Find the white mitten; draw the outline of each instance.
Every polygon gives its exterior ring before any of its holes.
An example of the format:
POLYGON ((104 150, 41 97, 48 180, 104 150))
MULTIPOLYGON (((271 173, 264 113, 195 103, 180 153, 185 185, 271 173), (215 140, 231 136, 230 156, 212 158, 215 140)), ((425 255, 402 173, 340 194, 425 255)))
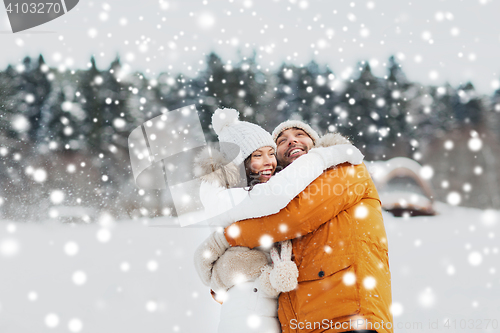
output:
POLYGON ((296 288, 298 283, 298 271, 297 267, 295 263, 291 261, 292 245, 290 240, 280 242, 281 248, 281 257, 278 253, 275 247, 271 248, 271 256, 274 266, 270 274, 270 280, 271 284, 274 288, 280 292, 288 292, 296 288))
POLYGON ((341 144, 328 147, 320 147, 311 149, 309 153, 315 153, 320 155, 323 159, 327 168, 343 163, 348 162, 354 165, 357 165, 362 163, 364 156, 356 147, 351 144, 341 144))
POLYGON ((273 287, 270 281, 270 274, 273 270, 272 266, 268 265, 265 265, 261 270, 261 274, 258 281, 260 290, 264 293, 270 297, 278 297, 278 296, 280 292, 273 287))
POLYGON ((221 291, 226 291, 235 285, 248 281, 255 281, 261 274, 261 269, 268 264, 268 260, 264 252, 256 249, 250 249, 246 247, 237 246, 227 249, 226 251, 213 265, 210 285, 211 289, 218 293, 221 291))
POLYGON ((218 259, 230 246, 225 237, 223 233, 217 232, 213 232, 196 250, 194 256, 194 261, 195 267, 199 276, 202 281, 206 286, 210 286, 212 275, 212 268, 214 264, 218 259))
POLYGON ((349 139, 348 139, 340 134, 341 133, 335 132, 337 133, 328 133, 322 136, 316 144, 315 147, 327 147, 344 144, 352 144, 349 139))

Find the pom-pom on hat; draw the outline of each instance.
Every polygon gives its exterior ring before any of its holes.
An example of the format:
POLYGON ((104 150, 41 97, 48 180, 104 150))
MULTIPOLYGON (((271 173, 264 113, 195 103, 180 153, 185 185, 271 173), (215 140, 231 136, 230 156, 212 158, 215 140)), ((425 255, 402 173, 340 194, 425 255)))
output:
POLYGON ((217 109, 212 116, 212 125, 214 130, 218 136, 219 142, 227 142, 235 144, 239 146, 240 152, 238 156, 233 162, 237 165, 241 163, 256 150, 263 147, 269 146, 276 149, 276 145, 270 134, 258 125, 243 121, 239 121, 239 114, 237 110, 225 108, 227 109, 217 109))
POLYGON ((304 130, 309 136, 313 141, 315 145, 316 145, 320 138, 318 133, 307 124, 299 120, 288 120, 284 122, 283 122, 277 126, 274 130, 272 134, 272 138, 275 143, 278 137, 282 132, 291 128, 298 128, 304 130))

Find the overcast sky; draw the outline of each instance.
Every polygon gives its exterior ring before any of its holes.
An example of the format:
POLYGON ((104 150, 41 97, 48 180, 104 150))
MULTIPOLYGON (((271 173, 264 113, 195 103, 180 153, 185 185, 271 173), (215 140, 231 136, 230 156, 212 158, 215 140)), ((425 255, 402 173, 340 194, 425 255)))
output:
POLYGON ((238 51, 245 55, 257 49, 263 69, 273 69, 283 61, 299 64, 315 60, 321 64, 327 64, 338 76, 347 75, 350 69, 355 70, 357 61, 369 60, 376 75, 384 75, 384 63, 391 54, 396 55, 409 79, 423 83, 439 85, 448 82, 455 86, 470 79, 479 91, 489 94, 499 87, 500 47, 499 0, 376 0, 370 1, 296 0, 193 0, 91 1, 82 0, 74 9, 56 20, 20 33, 12 34, 5 9, 0 11, 0 37, 3 46, 0 55, 0 69, 10 63, 17 64, 25 55, 36 56, 41 52, 49 65, 66 69, 85 68, 91 55, 95 54, 98 67, 105 68, 119 52, 123 63, 129 64, 132 70, 144 71, 149 78, 162 71, 181 72, 194 75, 206 53, 216 50, 225 60, 236 61, 238 51))

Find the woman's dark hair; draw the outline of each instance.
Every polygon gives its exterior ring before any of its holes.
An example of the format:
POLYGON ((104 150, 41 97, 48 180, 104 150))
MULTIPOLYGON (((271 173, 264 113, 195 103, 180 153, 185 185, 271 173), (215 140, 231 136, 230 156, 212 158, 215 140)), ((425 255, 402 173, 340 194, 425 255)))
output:
POLYGON ((252 190, 255 185, 259 183, 260 183, 259 176, 259 175, 252 172, 250 164, 252 156, 253 155, 249 155, 244 161, 244 164, 246 176, 247 181, 248 191, 252 190))

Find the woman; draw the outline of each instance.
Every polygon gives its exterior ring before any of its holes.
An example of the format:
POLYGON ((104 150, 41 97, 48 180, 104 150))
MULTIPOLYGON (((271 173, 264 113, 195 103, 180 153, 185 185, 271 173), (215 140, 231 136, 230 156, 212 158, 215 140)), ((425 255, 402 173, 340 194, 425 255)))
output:
MULTIPOLYGON (((275 155, 276 146, 270 134, 255 124, 239 121, 237 111, 230 109, 217 109, 212 119, 212 125, 221 142, 236 144, 241 149, 238 155, 230 164, 225 161, 225 152, 206 150, 197 160, 197 168, 203 173, 200 197, 209 217, 216 221, 218 226, 225 227, 237 220, 274 214, 283 208, 310 183, 330 167, 344 162, 361 163, 363 155, 345 139, 338 135, 336 142, 341 144, 326 148, 314 148, 275 176, 277 163, 275 155), (248 188, 230 188, 238 182, 238 167, 242 162, 245 167, 248 188)), ((222 302, 221 317, 218 332, 250 332, 269 333, 280 332, 280 325, 277 316, 277 297, 280 292, 290 291, 296 287, 298 273, 297 268, 291 260, 291 241, 282 242, 280 255, 275 247, 271 248, 272 240, 263 240, 263 246, 259 249, 250 249, 243 247, 230 248, 223 234, 215 231, 195 252, 195 266, 203 282, 215 292, 217 301, 222 302), (270 266, 270 251, 275 265, 270 266)))

